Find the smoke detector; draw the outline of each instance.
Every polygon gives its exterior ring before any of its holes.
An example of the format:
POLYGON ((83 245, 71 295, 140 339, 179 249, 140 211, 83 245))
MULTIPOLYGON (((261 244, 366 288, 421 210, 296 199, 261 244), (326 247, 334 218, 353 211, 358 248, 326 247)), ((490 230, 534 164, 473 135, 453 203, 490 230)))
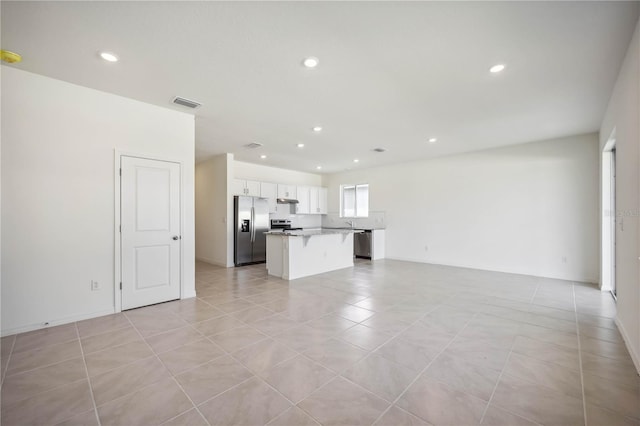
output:
POLYGON ((175 104, 183 106, 194 109, 200 107, 201 103, 195 101, 180 97, 175 97, 172 102, 175 104))
POLYGON ((252 143, 251 143, 244 145, 245 148, 250 149, 255 149, 259 148, 263 146, 261 143, 254 142, 252 143))
POLYGON ((375 148, 371 150, 375 152, 382 153, 386 151, 386 149, 384 148, 375 148))
POLYGON ((17 54, 17 53, 6 50, 0 50, 0 57, 2 61, 9 63, 16 63, 21 62, 22 58, 21 55, 17 54))

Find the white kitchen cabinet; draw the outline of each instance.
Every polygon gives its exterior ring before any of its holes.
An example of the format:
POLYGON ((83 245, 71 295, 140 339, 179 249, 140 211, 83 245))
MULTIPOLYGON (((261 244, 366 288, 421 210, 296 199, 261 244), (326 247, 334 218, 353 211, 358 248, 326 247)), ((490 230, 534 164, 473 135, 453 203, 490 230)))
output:
POLYGON ((319 188, 318 199, 318 213, 321 214, 327 214, 328 212, 328 192, 327 188, 319 188))
POLYGON ((297 197, 298 203, 296 206, 296 214, 327 214, 327 189, 319 187, 297 186, 297 197))
POLYGON ((316 187, 310 187, 309 190, 309 213, 314 214, 319 214, 319 192, 320 188, 316 187))
POLYGON ((311 236, 293 235, 279 233, 267 233, 266 238, 266 266, 268 274, 287 280, 291 280, 354 266, 353 254, 354 250, 353 233, 322 233, 311 236))
POLYGON ((277 190, 278 198, 293 199, 297 199, 297 187, 294 185, 278 184, 277 186, 277 190))
POLYGON ((327 214, 327 188, 315 187, 309 187, 309 214, 327 214))
POLYGON ((247 195, 252 196, 260 197, 261 195, 261 183, 257 181, 252 181, 248 180, 246 181, 247 195))
POLYGON ((260 197, 267 198, 268 202, 269 209, 269 213, 277 213, 277 184, 273 183, 261 182, 260 185, 260 197))
POLYGON ((232 185, 232 189, 233 195, 239 195, 254 196, 259 197, 261 191, 260 186, 260 182, 256 181, 238 179, 234 179, 232 185))
POLYGON ((246 195, 245 193, 246 189, 245 186, 245 182, 244 180, 234 179, 232 182, 232 186, 231 191, 233 195, 246 195))
POLYGON ((307 214, 314 213, 310 209, 310 193, 313 188, 308 187, 304 186, 297 186, 297 196, 298 204, 296 204, 296 214, 307 214))
POLYGON ((372 230, 371 255, 371 260, 381 259, 385 258, 385 230, 381 229, 376 230, 372 230))

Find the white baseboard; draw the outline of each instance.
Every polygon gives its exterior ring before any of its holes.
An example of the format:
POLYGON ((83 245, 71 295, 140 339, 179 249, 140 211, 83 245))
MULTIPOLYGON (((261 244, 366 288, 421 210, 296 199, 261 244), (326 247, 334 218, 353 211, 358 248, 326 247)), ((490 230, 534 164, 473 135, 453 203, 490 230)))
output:
POLYGON ((196 293, 194 290, 193 292, 189 292, 184 294, 182 297, 182 299, 187 299, 196 297, 196 293))
POLYGON ((202 257, 195 257, 195 260, 207 263, 218 266, 224 267, 226 268, 227 267, 226 263, 215 261, 214 260, 202 257))
POLYGON ((619 331, 622 336, 628 351, 637 370, 638 374, 640 374, 640 355, 636 352, 622 323, 617 316, 614 321, 619 331))
POLYGON ((50 327, 67 324, 75 322, 107 315, 114 314, 116 309, 112 307, 111 309, 88 313, 75 315, 55 320, 50 320, 46 326, 42 323, 38 323, 17 327, 7 329, 3 329, 0 333, 2 337, 20 333, 22 333, 50 327))
POLYGON ((444 262, 432 261, 421 259, 409 258, 390 256, 386 256, 385 259, 403 261, 428 264, 442 266, 458 267, 468 269, 473 269, 492 272, 506 273, 520 275, 532 276, 542 278, 547 278, 567 281, 588 283, 596 285, 598 281, 597 279, 580 277, 574 278, 557 277, 533 274, 532 273, 515 270, 507 268, 497 268, 489 269, 485 267, 481 267, 474 265, 461 264, 453 262, 444 262))

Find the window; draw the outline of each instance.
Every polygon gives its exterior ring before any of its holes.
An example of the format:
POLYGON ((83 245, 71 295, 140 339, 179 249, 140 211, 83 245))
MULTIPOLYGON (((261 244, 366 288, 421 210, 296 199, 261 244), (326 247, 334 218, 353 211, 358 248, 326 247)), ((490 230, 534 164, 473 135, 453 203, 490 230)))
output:
POLYGON ((341 217, 368 217, 369 209, 369 184, 359 184, 355 185, 341 185, 341 217))

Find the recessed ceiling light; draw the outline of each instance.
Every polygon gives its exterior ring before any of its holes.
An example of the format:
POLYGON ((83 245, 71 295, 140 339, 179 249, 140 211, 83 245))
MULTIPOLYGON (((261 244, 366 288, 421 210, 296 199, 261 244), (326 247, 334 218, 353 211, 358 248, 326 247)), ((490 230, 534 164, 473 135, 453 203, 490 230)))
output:
POLYGON ((505 65, 503 64, 497 64, 493 66, 488 70, 492 73, 498 73, 504 70, 505 69, 505 65))
POLYGON ((321 132, 323 128, 320 126, 315 126, 314 128, 313 126, 313 131, 317 133, 317 132, 321 132))
POLYGON ((431 143, 435 143, 437 140, 437 138, 433 137, 429 139, 428 142, 431 143))
POLYGON ((263 155, 260 156, 261 159, 266 159, 267 157, 267 156, 263 154, 263 155))
POLYGON ((104 60, 110 62, 116 62, 120 59, 114 54, 109 52, 100 52, 100 57, 104 60))
POLYGON ((353 161, 354 163, 358 163, 359 161, 359 159, 354 159, 353 161))
POLYGON ((321 170, 322 168, 322 166, 317 166, 316 168, 317 170, 321 170))
POLYGON ((303 143, 298 143, 296 146, 299 148, 302 148, 306 145, 303 143))
POLYGON ((308 57, 303 60, 303 65, 308 68, 316 68, 319 63, 319 62, 318 58, 314 57, 308 57))

